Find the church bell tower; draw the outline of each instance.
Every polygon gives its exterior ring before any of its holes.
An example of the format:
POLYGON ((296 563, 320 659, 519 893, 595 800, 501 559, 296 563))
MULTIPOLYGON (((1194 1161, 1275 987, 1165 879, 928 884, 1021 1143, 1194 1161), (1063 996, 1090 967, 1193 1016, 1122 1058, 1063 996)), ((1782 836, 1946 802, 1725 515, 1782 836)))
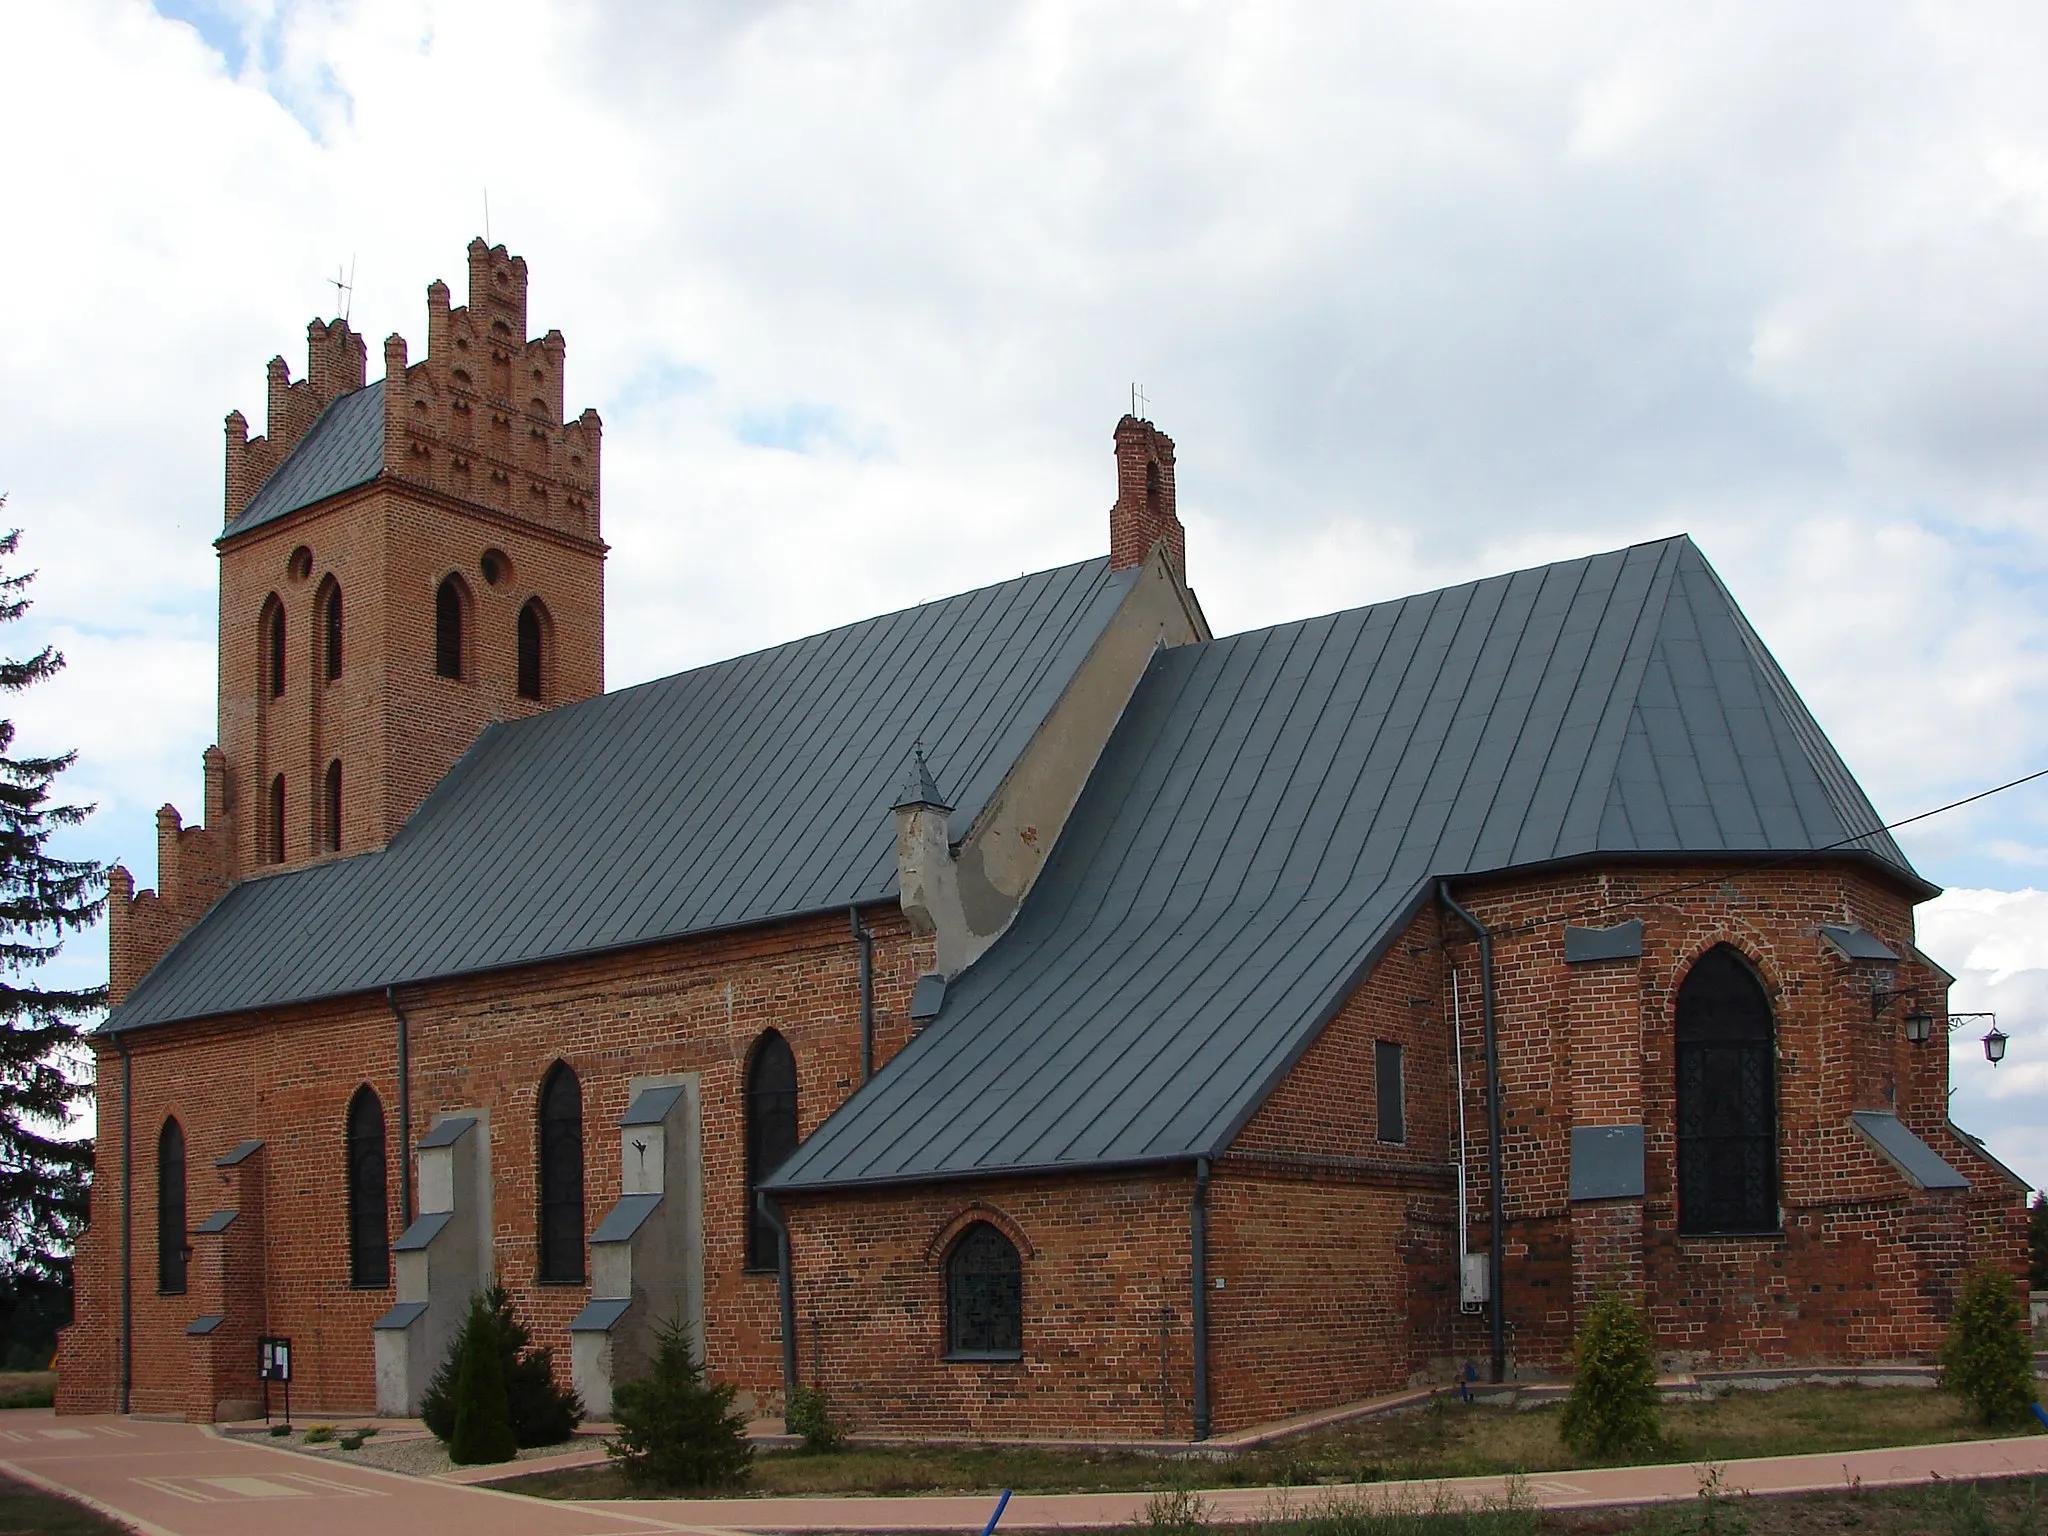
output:
POLYGON ((527 263, 478 238, 468 246, 468 303, 454 308, 445 282, 428 285, 426 355, 412 363, 402 335, 385 339, 381 380, 366 381, 366 344, 345 318, 309 324, 307 374, 294 382, 282 356, 269 362, 266 434, 252 438, 239 410, 227 415, 225 525, 216 543, 220 564, 217 745, 205 753, 204 825, 189 828, 171 805, 159 810, 159 889, 137 895, 125 869, 114 872, 110 923, 115 1001, 236 880, 382 847, 486 725, 601 693, 604 546, 599 515, 601 424, 594 409, 565 420, 563 335, 527 336, 527 263))

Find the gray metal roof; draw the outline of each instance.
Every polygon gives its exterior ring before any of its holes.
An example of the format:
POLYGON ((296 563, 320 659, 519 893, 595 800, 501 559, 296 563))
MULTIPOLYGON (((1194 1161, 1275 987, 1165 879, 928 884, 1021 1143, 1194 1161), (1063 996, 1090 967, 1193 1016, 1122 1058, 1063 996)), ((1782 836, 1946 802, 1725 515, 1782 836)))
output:
POLYGON ((1970 1188, 1971 1182, 1900 1121, 1895 1113, 1879 1111, 1853 1111, 1849 1119, 1914 1187, 1925 1189, 1970 1188))
POLYGON ((375 478, 383 469, 383 380, 336 398, 319 415, 304 436, 220 536, 226 539, 375 478))
POLYGON ((954 792, 953 835, 963 835, 1052 708, 1137 577, 1098 559, 981 589, 487 729, 385 850, 239 883, 145 977, 101 1027, 114 1030, 270 1006, 598 951, 895 896, 893 798, 909 744, 919 740, 954 792))
POLYGON ((1856 784, 1695 546, 1682 537, 1156 654, 1015 924, 976 965, 950 984, 943 1012, 790 1157, 770 1186, 794 1189, 1179 1160, 1221 1152, 1428 895, 1435 880, 1587 856, 1773 855, 1839 844, 1924 890, 1856 784))

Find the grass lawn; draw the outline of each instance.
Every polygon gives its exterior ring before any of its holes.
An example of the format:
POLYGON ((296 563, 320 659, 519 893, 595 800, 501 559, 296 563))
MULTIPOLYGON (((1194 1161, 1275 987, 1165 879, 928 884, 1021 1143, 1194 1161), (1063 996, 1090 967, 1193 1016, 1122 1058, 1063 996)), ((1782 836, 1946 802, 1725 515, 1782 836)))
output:
POLYGON ((133 1536, 130 1528, 72 1501, 0 1475, 0 1536, 133 1536))
POLYGON ((26 1372, 0 1372, 0 1409, 48 1407, 53 1405, 56 1380, 55 1371, 30 1371, 26 1372))
MULTIPOLYGON (((1226 1457, 1173 1458, 1132 1452, 1013 1448, 858 1448, 822 1455, 780 1450, 759 1455, 747 1491, 756 1494, 979 1492, 1008 1487, 1019 1492, 1149 1491, 1191 1486, 1291 1486, 1560 1470, 1582 1465, 1557 1439, 1560 1410, 1554 1406, 1523 1412, 1440 1401, 1426 1410, 1339 1427, 1226 1457)), ((1971 1439, 1985 1436, 1948 1394, 1924 1388, 1796 1387, 1772 1393, 1732 1392, 1712 1402, 1665 1406, 1666 1448, 1654 1461, 1699 1462, 1971 1439)), ((493 1485, 508 1491, 561 1500, 634 1496, 614 1469, 604 1466, 528 1476, 493 1485)))

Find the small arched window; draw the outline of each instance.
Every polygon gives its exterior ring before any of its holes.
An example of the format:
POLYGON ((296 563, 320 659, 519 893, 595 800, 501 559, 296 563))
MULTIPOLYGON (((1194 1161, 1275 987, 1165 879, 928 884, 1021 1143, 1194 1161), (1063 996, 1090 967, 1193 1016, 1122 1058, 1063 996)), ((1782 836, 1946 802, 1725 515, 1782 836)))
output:
POLYGON ((270 862, 282 863, 286 856, 286 830, 285 825, 286 803, 285 780, 281 773, 272 779, 269 792, 268 823, 267 830, 269 845, 267 850, 270 862))
POLYGON ((343 607, 341 590, 337 582, 330 575, 323 584, 320 606, 323 634, 323 661, 325 677, 331 681, 341 678, 343 667, 343 607))
POLYGON ((1021 1259, 1015 1246, 996 1226, 984 1221, 972 1224, 954 1241, 945 1258, 947 1356, 958 1359, 1016 1359, 1022 1355, 1021 1259))
POLYGON ((796 1067, 792 1050, 780 1032, 770 1029, 758 1038, 751 1053, 745 1088, 746 1227, 747 1235, 745 1267, 752 1270, 776 1269, 780 1263, 777 1228, 761 1213, 757 1196, 759 1188, 797 1148, 799 1136, 796 1067))
POLYGON ((460 680, 463 675, 465 592, 457 577, 450 575, 444 579, 437 590, 435 605, 435 670, 439 676, 460 680))
POLYGON ((160 1131, 157 1153, 157 1205, 158 1291, 167 1294, 180 1294, 187 1290, 188 1245, 185 1136, 178 1121, 173 1117, 166 1119, 160 1131))
POLYGON ((346 1134, 350 1272, 350 1285, 378 1289, 388 1285, 390 1277, 385 1120, 381 1102, 374 1090, 365 1084, 356 1091, 348 1106, 346 1134))
POLYGON ((273 593, 264 604, 261 622, 262 676, 269 696, 278 697, 284 693, 286 685, 286 618, 283 604, 273 593))
POLYGON ((1695 962, 1678 991, 1675 1007, 1678 1221, 1681 1234, 1774 1233, 1780 1226, 1776 1185, 1775 1024, 1769 998, 1752 967, 1735 948, 1718 944, 1695 962))
POLYGON ((559 1060, 544 1078, 539 1100, 538 1133, 540 1200, 539 1223, 539 1279, 544 1283, 582 1284, 584 1277, 584 1166, 580 1084, 572 1068, 559 1060))
POLYGON ((342 845, 342 764, 337 758, 330 762, 326 770, 323 787, 323 832, 326 848, 330 851, 339 851, 342 845))
POLYGON ((544 607, 537 598, 528 601, 518 613, 516 633, 517 691, 520 697, 536 701, 542 698, 544 661, 547 621, 544 607))

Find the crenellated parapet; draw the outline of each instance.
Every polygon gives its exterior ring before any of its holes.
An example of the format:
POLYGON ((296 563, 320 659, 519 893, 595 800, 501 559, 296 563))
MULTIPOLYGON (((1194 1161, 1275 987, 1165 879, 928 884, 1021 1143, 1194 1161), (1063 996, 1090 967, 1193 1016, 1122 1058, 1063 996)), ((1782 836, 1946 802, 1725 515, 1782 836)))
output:
POLYGON ((575 420, 563 421, 565 341, 559 329, 533 339, 526 335, 527 268, 524 259, 476 239, 469 246, 469 303, 451 309, 449 286, 438 280, 428 286, 428 355, 412 364, 404 337, 394 334, 385 341, 384 474, 575 537, 596 540, 599 535, 599 462, 602 428, 597 412, 587 408, 575 420))
POLYGON ((324 409, 340 396, 365 387, 367 354, 364 341, 342 318, 329 322, 316 319, 308 324, 308 360, 306 377, 294 382, 284 357, 273 357, 267 367, 266 432, 251 439, 246 418, 237 409, 226 416, 225 521, 232 522, 306 434, 324 409))
POLYGON ((158 809, 158 886, 137 891, 131 873, 123 866, 115 865, 109 876, 110 1004, 118 1004, 181 935, 191 927, 226 890, 231 878, 229 864, 232 839, 224 833, 226 819, 224 759, 218 747, 210 747, 205 755, 206 797, 211 825, 184 826, 180 812, 168 803, 158 809))

